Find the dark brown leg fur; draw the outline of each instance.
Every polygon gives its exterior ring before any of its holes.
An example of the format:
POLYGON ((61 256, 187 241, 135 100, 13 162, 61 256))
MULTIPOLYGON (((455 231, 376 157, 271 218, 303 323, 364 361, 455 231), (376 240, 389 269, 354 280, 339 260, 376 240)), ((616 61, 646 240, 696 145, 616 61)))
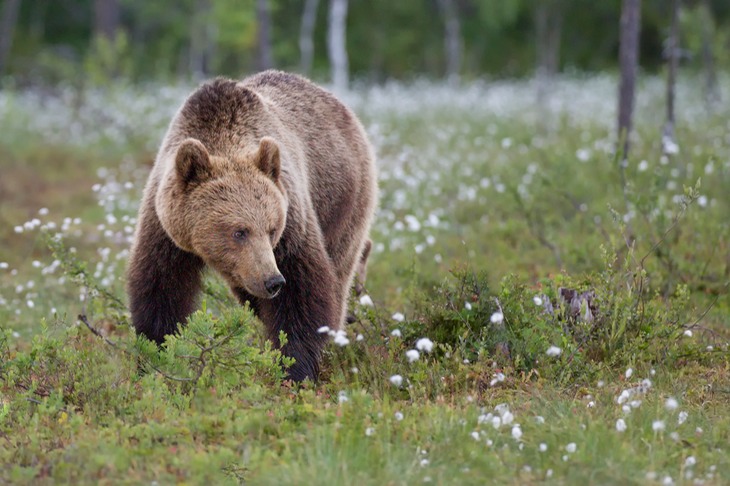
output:
POLYGON ((296 255, 287 254, 281 249, 277 247, 277 254, 286 256, 277 259, 280 271, 285 276, 287 283, 278 296, 270 300, 258 299, 259 316, 265 325, 269 339, 278 347, 280 330, 287 334, 287 343, 282 349, 283 354, 296 360, 295 364, 288 370, 288 378, 298 382, 308 378, 314 380, 318 378, 321 352, 328 339, 327 333, 318 333, 317 329, 322 326, 328 326, 332 329, 338 328, 340 303, 335 300, 336 279, 329 265, 328 258, 323 248, 309 248, 306 255, 296 255))
POLYGON ((145 213, 144 220, 139 222, 139 233, 130 259, 127 284, 132 322, 137 331, 159 344, 163 342, 165 336, 176 331, 178 323, 184 323, 188 315, 194 311, 197 297, 201 286, 201 273, 204 263, 199 257, 180 249, 171 241, 158 220, 155 211, 151 209, 145 213))

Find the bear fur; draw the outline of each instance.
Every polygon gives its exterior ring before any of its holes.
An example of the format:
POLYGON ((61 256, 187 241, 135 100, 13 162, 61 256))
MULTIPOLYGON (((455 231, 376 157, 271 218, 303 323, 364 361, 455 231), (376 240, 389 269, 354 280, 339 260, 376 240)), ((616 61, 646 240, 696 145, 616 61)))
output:
POLYGON ((373 152, 362 126, 353 113, 329 93, 298 75, 269 70, 241 81, 219 79, 203 84, 190 95, 171 122, 146 185, 128 267, 128 295, 133 324, 137 331, 160 344, 194 311, 204 268, 210 267, 222 275, 241 304, 248 302, 265 326, 268 337, 277 347, 280 330, 288 335, 282 353, 296 360, 287 375, 297 381, 318 376, 320 355, 328 335, 316 332, 322 325, 337 330, 344 324, 347 301, 356 271, 363 276, 371 245, 368 235, 377 199, 377 180, 373 152))

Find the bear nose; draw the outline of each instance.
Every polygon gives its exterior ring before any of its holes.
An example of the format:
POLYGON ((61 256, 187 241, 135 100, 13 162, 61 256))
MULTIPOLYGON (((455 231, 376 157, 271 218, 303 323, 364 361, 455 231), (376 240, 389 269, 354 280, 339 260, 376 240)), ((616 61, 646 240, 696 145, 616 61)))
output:
POLYGON ((271 298, 275 297, 279 292, 286 282, 282 275, 277 275, 270 278, 265 282, 265 287, 271 298))

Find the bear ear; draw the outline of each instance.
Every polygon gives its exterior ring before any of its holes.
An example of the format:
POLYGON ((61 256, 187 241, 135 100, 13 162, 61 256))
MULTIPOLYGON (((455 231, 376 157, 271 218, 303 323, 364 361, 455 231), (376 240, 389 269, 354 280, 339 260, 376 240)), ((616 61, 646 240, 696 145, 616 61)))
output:
POLYGON ((212 176, 212 169, 209 154, 205 147, 199 140, 192 138, 187 138, 181 144, 177 152, 175 161, 177 173, 180 179, 184 184, 199 183, 204 181, 212 176))
POLYGON ((260 142, 259 148, 254 157, 256 166, 266 175, 276 182, 279 177, 281 168, 279 147, 276 141, 270 137, 263 137, 260 142))

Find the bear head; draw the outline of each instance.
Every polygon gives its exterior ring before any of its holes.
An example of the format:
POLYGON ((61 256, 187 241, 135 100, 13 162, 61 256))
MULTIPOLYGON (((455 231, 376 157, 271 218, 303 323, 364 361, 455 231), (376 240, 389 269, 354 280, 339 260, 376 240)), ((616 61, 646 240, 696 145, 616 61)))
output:
POLYGON ((280 180, 281 168, 279 149, 274 139, 264 136, 255 150, 237 157, 212 156, 198 139, 187 138, 179 145, 174 160, 156 194, 156 208, 161 224, 174 243, 183 250, 196 254, 225 278, 233 288, 242 288, 258 298, 274 298, 286 282, 277 267, 274 252, 285 228, 288 202, 280 180))

